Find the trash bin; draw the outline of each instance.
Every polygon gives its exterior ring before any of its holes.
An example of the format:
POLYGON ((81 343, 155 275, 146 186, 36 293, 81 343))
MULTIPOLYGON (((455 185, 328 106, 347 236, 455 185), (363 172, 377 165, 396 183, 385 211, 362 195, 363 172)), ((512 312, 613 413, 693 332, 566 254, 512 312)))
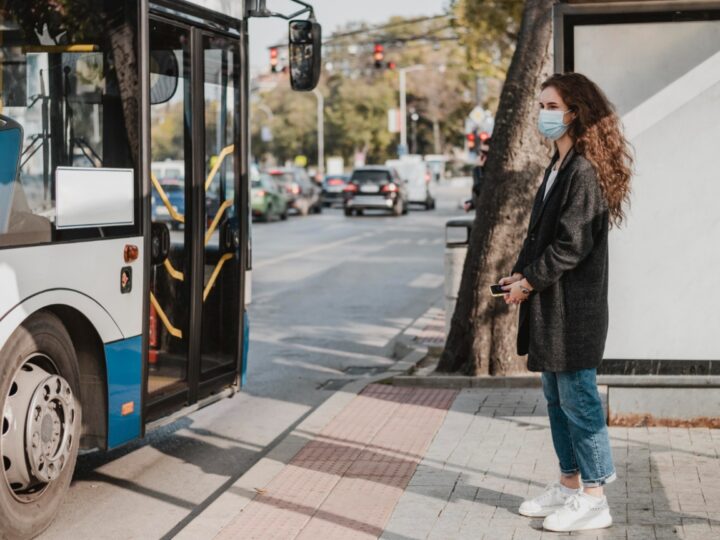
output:
POLYGON ((465 260, 468 248, 471 230, 474 218, 467 217, 449 220, 446 224, 445 231, 446 247, 445 251, 444 264, 445 279, 444 283, 445 303, 445 337, 449 334, 450 325, 456 304, 465 260))

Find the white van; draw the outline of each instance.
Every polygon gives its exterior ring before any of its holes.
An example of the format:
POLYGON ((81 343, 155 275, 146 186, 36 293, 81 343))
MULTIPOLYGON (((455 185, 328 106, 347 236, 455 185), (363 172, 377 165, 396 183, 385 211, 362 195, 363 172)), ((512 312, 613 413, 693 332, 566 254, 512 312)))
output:
POLYGON ((435 208, 435 199, 432 192, 431 176, 426 163, 423 160, 422 156, 416 155, 406 155, 399 159, 386 160, 385 165, 396 169, 401 178, 407 182, 408 200, 409 204, 414 204, 423 205, 427 210, 431 210, 435 208))

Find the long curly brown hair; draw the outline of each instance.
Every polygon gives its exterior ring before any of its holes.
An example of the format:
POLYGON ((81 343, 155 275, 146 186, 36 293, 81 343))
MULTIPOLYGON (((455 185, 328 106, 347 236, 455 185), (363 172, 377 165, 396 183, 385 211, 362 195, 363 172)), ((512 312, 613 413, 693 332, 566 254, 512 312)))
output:
POLYGON ((620 120, 613 106, 599 87, 582 74, 569 72, 553 75, 541 84, 542 89, 553 87, 560 95, 570 111, 574 112, 576 117, 570 125, 568 132, 574 143, 575 150, 584 156, 593 166, 597 174, 599 183, 608 205, 612 225, 617 226, 621 225, 625 217, 625 206, 629 201, 633 162, 631 148, 623 133, 620 120))

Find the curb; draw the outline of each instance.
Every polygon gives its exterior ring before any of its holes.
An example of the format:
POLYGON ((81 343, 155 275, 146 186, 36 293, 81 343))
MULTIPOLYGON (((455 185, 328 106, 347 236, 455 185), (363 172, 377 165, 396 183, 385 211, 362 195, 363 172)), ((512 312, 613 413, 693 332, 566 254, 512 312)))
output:
POLYGON ((414 326, 425 323, 423 315, 397 336, 390 345, 394 358, 401 358, 385 372, 373 376, 350 382, 321 404, 264 456, 230 486, 213 502, 172 538, 179 540, 196 540, 200 538, 213 538, 223 530, 253 500, 254 496, 269 484, 304 446, 312 440, 307 434, 318 433, 336 416, 368 385, 392 380, 397 375, 409 372, 428 354, 427 348, 417 345, 411 345, 414 326))
POLYGON ((391 384, 398 386, 409 386, 427 388, 456 389, 473 388, 540 388, 542 385, 540 375, 498 376, 472 377, 468 376, 446 375, 428 375, 424 376, 402 375, 392 376, 391 384))

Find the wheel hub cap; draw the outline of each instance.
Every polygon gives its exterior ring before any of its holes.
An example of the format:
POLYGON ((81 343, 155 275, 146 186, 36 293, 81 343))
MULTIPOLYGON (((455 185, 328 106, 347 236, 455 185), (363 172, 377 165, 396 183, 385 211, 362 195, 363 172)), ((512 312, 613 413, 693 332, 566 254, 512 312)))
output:
POLYGON ((72 436, 76 419, 76 402, 70 386, 62 376, 52 374, 35 364, 26 362, 15 375, 3 412, 2 436, 0 443, 5 478, 13 491, 17 494, 50 482, 57 478, 70 458, 73 443, 72 436))

